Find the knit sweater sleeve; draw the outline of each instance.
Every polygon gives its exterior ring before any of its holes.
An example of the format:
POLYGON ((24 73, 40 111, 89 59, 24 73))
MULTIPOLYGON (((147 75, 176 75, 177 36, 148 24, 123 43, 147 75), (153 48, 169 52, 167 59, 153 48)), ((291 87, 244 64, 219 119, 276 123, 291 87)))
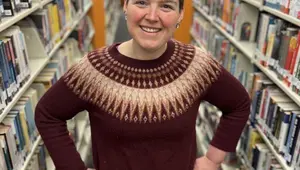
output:
POLYGON ((224 151, 231 152, 235 152, 238 141, 245 125, 248 119, 250 112, 250 100, 249 96, 247 92, 240 82, 233 76, 224 68, 220 66, 221 68, 219 76, 215 82, 208 89, 204 99, 205 100, 219 108, 223 113, 219 124, 215 134, 212 141, 211 140, 211 145, 216 147, 224 151))
POLYGON ((65 75, 55 83, 43 96, 38 103, 35 112, 35 119, 36 125, 44 143, 50 154, 51 158, 52 158, 57 170, 83 170, 87 169, 81 159, 80 155, 77 151, 74 143, 70 137, 67 128, 66 121, 70 119, 74 116, 81 111, 85 110, 86 102, 82 100, 70 89, 65 80, 66 79, 65 75))

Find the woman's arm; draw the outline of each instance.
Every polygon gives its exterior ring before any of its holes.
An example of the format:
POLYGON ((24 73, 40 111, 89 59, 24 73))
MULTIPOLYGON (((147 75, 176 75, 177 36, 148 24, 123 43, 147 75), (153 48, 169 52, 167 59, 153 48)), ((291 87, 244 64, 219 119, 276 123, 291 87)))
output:
POLYGON ((205 100, 219 108, 223 113, 219 124, 206 156, 210 160, 216 163, 216 164, 220 164, 224 159, 227 152, 235 152, 238 141, 245 125, 248 119, 250 112, 250 104, 251 104, 249 96, 247 92, 240 82, 221 66, 221 72, 217 80, 212 85, 208 90, 203 100, 205 100))
POLYGON ((67 129, 66 120, 70 119, 75 116, 78 112, 83 111, 87 105, 84 101, 78 98, 68 87, 64 81, 64 78, 61 78, 58 82, 53 85, 44 95, 38 103, 35 112, 35 117, 36 125, 41 136, 46 146, 55 165, 57 170, 87 170, 78 152, 77 151, 74 143, 70 137, 67 129))

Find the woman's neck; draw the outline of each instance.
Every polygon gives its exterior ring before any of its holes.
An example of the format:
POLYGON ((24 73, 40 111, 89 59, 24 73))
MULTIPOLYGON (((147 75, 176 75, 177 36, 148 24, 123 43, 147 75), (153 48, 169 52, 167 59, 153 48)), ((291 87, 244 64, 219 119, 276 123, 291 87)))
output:
POLYGON ((165 52, 167 48, 167 44, 158 49, 153 51, 149 51, 143 48, 136 42, 132 39, 130 40, 125 42, 119 45, 118 49, 120 53, 126 56, 134 59, 143 60, 153 60, 158 58, 165 52))

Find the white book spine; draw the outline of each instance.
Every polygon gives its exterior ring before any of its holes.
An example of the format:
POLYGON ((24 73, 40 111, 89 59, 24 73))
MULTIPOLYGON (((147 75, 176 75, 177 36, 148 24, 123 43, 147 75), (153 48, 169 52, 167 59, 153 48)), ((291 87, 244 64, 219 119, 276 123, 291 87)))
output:
POLYGON ((279 136, 279 144, 278 149, 279 147, 279 152, 282 152, 283 154, 285 147, 285 143, 287 135, 288 135, 289 123, 287 123, 283 121, 282 120, 281 125, 279 136))

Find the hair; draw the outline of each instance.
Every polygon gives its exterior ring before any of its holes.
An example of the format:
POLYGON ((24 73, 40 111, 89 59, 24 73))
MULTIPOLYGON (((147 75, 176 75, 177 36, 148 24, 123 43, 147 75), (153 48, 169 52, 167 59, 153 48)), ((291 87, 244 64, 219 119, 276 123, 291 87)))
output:
MULTIPOLYGON (((179 0, 179 7, 180 11, 183 10, 184 4, 184 0, 179 0)), ((127 4, 129 0, 126 0, 126 2, 127 4)))

